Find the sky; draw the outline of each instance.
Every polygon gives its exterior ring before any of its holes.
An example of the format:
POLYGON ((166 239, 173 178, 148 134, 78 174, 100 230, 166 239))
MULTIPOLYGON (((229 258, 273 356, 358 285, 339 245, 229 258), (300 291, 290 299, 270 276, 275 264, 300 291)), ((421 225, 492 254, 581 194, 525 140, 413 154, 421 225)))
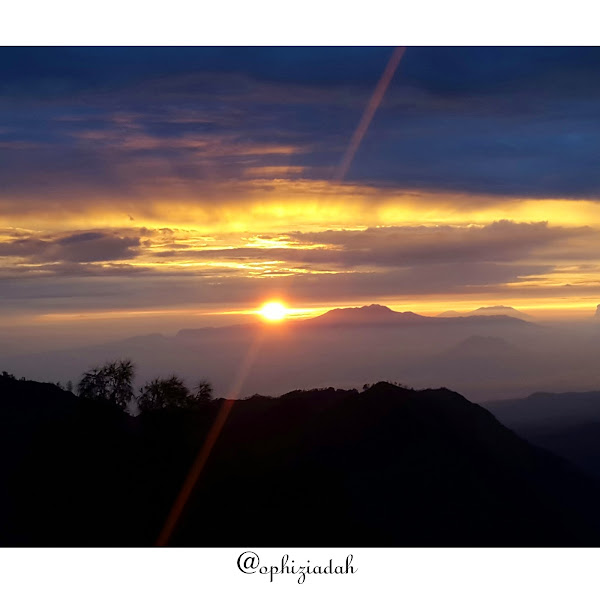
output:
POLYGON ((497 304, 511 305, 532 314, 592 316, 600 299, 600 161, 600 48, 588 47, 407 47, 348 166, 340 171, 356 130, 395 49, 389 47, 3 47, 0 56, 0 326, 105 327, 137 322, 140 330, 196 322, 222 324, 251 314, 263 301, 282 299, 302 317, 330 308, 376 302, 425 314, 497 304))

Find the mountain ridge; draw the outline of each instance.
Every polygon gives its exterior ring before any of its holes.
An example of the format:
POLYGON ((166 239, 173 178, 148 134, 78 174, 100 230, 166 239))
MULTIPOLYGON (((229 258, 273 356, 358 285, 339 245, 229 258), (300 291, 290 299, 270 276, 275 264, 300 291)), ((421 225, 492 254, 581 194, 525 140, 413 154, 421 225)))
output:
MULTIPOLYGON (((412 311, 396 312, 385 305, 372 304, 359 307, 338 308, 332 309, 318 316, 305 319, 288 320, 277 324, 296 328, 322 326, 335 326, 339 327, 388 325, 392 326, 411 325, 486 324, 501 324, 530 327, 535 325, 527 321, 506 315, 485 315, 481 314, 453 317, 433 317, 421 315, 412 311)), ((208 331, 227 330, 249 330, 259 327, 263 327, 264 323, 249 323, 240 325, 231 325, 223 327, 201 328, 196 329, 188 328, 179 330, 175 336, 188 336, 208 331)))
MULTIPOLYGON (((600 498, 598 485, 581 475, 566 462, 525 442, 479 405, 446 388, 416 390, 381 381, 361 391, 329 388, 293 391, 278 397, 258 396, 235 402, 171 542, 177 546, 498 546, 597 545, 600 540, 600 524, 594 511, 600 498)), ((67 408, 68 418, 50 417, 46 426, 36 429, 26 458, 5 451, 0 458, 13 472, 0 500, 0 541, 5 545, 152 545, 188 470, 224 400, 216 400, 203 411, 159 411, 132 418, 100 404, 88 403, 56 388, 58 403, 67 408), (136 508, 123 512, 123 497, 136 508)), ((7 428, 28 431, 27 407, 32 397, 42 402, 49 388, 0 380, 0 423, 7 428), (6 417, 7 390, 12 388, 10 406, 23 408, 25 418, 6 417)))

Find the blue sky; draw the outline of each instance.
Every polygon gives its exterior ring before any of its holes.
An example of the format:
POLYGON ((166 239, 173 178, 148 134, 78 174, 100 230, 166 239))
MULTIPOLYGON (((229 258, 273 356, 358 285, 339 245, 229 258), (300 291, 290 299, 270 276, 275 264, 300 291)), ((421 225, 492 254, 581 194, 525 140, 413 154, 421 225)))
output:
MULTIPOLYGON (((175 143, 195 134, 219 141, 227 134, 238 144, 294 145, 294 164, 305 168, 304 177, 320 179, 337 161, 389 56, 391 48, 110 48, 3 48, 0 69, 0 142, 2 150, 0 173, 6 189, 19 193, 46 185, 69 188, 70 183, 119 192, 149 176, 143 169, 126 177, 114 163, 146 156, 179 163, 178 176, 192 184, 215 175, 189 165, 193 148, 175 143), (153 148, 110 149, 92 136, 119 134, 114 115, 128 113, 140 133, 152 136, 157 142, 153 148)), ((414 188, 550 198, 598 198, 600 174, 594 152, 599 142, 600 85, 597 75, 600 62, 600 48, 530 48, 409 48, 348 174, 349 181, 414 188)), ((248 158, 229 156, 219 164, 217 176, 244 179, 248 158)), ((289 161, 273 155, 254 159, 255 166, 289 161)))

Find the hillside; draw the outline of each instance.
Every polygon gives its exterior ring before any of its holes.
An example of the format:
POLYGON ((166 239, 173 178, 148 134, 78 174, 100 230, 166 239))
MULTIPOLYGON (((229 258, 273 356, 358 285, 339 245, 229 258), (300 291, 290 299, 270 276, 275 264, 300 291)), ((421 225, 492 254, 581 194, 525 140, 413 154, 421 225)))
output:
POLYGON ((597 487, 560 460, 529 445, 499 423, 489 412, 447 389, 414 391, 381 382, 362 393, 328 391, 292 393, 277 399, 258 399, 236 404, 218 445, 213 464, 194 498, 195 509, 181 525, 176 542, 191 545, 197 535, 217 546, 224 535, 236 546, 260 538, 265 545, 389 545, 398 546, 511 545, 580 545, 599 539, 593 504, 583 511, 583 505, 598 495, 597 487), (224 517, 205 524, 199 515, 217 513, 224 517), (280 527, 289 513, 294 515, 294 525, 280 527))
MULTIPOLYGON (((561 460, 526 443, 501 424, 487 410, 446 389, 416 391, 381 382, 363 391, 328 389, 292 392, 276 398, 258 396, 236 402, 172 540, 173 545, 216 546, 546 546, 597 545, 600 541, 600 527, 594 511, 600 497, 597 486, 561 460)), ((15 433, 3 449, 3 489, 0 531, 2 545, 152 545, 222 400, 202 412, 182 411, 154 413, 134 418, 114 410, 112 406, 88 404, 50 385, 0 379, 0 422, 15 433), (14 441, 28 435, 27 448, 14 441), (54 407, 42 415, 38 407, 54 407)))

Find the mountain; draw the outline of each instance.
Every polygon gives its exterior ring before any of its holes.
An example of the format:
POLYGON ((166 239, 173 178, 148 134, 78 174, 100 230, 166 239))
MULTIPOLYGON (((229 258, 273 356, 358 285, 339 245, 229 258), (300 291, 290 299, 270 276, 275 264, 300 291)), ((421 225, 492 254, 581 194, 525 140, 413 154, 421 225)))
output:
MULTIPOLYGON (((490 315, 484 314, 468 316, 427 317, 410 311, 400 312, 395 311, 384 305, 372 304, 360 307, 344 308, 336 308, 316 317, 299 320, 290 320, 285 323, 286 327, 300 331, 307 329, 338 327, 356 327, 399 326, 411 325, 446 326, 450 325, 463 326, 471 325, 476 326, 496 325, 513 326, 530 326, 531 324, 521 319, 506 315, 490 315)), ((178 332, 176 337, 185 338, 191 338, 212 333, 231 334, 241 332, 251 332, 264 327, 263 323, 256 323, 214 328, 183 329, 178 332)))
POLYGON ((473 312, 468 315, 439 317, 427 317, 410 311, 404 312, 393 311, 389 307, 376 304, 366 306, 331 310, 320 316, 296 322, 296 327, 309 326, 354 326, 359 325, 363 326, 388 325, 430 325, 434 326, 498 324, 511 325, 532 325, 520 318, 504 314, 486 314, 473 312))
POLYGON ((201 536, 212 544, 238 544, 246 540, 258 540, 264 545, 308 544, 420 546, 587 544, 598 537, 598 527, 592 497, 598 498, 598 487, 563 462, 531 446, 507 429, 483 408, 446 389, 416 391, 381 382, 361 393, 332 390, 297 392, 274 399, 263 398, 236 404, 219 442, 213 469, 198 488, 192 503, 198 507, 182 522, 174 543, 189 545, 201 536), (294 514, 293 527, 268 526, 267 522, 282 523, 287 515, 294 514), (201 514, 223 514, 207 524, 201 514))
POLYGON ((464 316, 506 316, 527 321, 532 319, 532 317, 525 313, 509 306, 498 305, 498 306, 481 307, 469 312, 462 313, 452 310, 441 313, 436 317, 443 317, 441 318, 464 316))
POLYGON ((441 318, 449 318, 460 317, 466 314, 467 313, 461 313, 457 311, 453 310, 447 310, 449 311, 444 311, 444 312, 437 315, 436 316, 436 317, 441 318))
POLYGON ((497 401, 486 403, 486 407, 502 422, 527 440, 560 456, 565 458, 589 474, 600 479, 600 390, 589 392, 555 393, 534 393, 525 398, 497 401))
POLYGON ((376 304, 353 308, 333 309, 320 316, 305 320, 302 324, 334 326, 363 325, 372 325, 405 324, 422 323, 430 321, 430 318, 409 311, 405 312, 397 312, 390 309, 389 307, 376 304))
POLYGON ((600 319, 600 303, 597 307, 595 314, 595 318, 596 318, 600 319))
MULTIPOLYGON (((500 336, 480 335, 476 334, 463 339, 448 348, 429 357, 415 361, 412 365, 412 370, 415 375, 426 376, 437 384, 445 382, 449 385, 463 389, 468 386, 473 386, 482 381, 489 387, 492 382, 495 387, 512 381, 527 380, 539 362, 536 357, 500 336)), ((486 317, 473 317, 477 319, 486 317)))
POLYGON ((525 439, 536 445, 564 458, 592 477, 600 481, 600 421, 592 421, 584 423, 560 425, 556 422, 554 427, 531 428, 523 427, 519 428, 519 434, 525 439))
MULTIPOLYGON (((252 352, 252 367, 244 378, 241 394, 265 393, 278 396, 291 388, 304 387, 312 388, 333 385, 340 387, 354 387, 373 380, 400 380, 417 387, 449 385, 475 399, 490 399, 492 392, 498 397, 530 391, 553 382, 546 380, 529 381, 533 387, 514 387, 514 381, 506 381, 507 386, 498 389, 498 377, 488 377, 491 367, 502 367, 499 361, 487 368, 485 377, 472 370, 466 379, 447 379, 447 371, 438 376, 428 368, 418 369, 420 363, 470 336, 501 337, 522 347, 552 348, 545 338, 538 342, 545 330, 539 326, 507 316, 490 316, 443 318, 428 317, 409 312, 397 312, 383 306, 372 305, 360 308, 336 309, 313 319, 289 320, 278 324, 259 322, 231 326, 181 330, 175 335, 152 334, 81 347, 2 358, 4 368, 29 378, 78 382, 84 372, 108 361, 123 358, 130 359, 137 365, 135 386, 157 376, 167 376, 174 371, 192 385, 200 378, 209 377, 218 395, 227 396, 241 368, 252 352)), ((555 352, 564 371, 564 355, 558 347, 555 352)), ((580 366, 579 357, 572 357, 571 362, 580 366)), ((545 361, 544 373, 549 372, 545 361)))
POLYGON ((96 402, 84 402, 74 395, 52 384, 18 380, 3 375, 0 380, 0 545, 38 546, 71 545, 131 545, 144 539, 141 524, 128 519, 129 503, 143 502, 137 483, 139 477, 136 466, 133 419, 114 406, 96 402))
POLYGON ((542 428, 553 427, 557 425, 578 425, 595 421, 600 422, 600 391, 592 391, 588 392, 553 393, 543 392, 537 392, 526 397, 506 400, 500 400, 486 403, 486 407, 499 419, 509 427, 520 428, 525 426, 542 428))
POLYGON ((513 355, 518 351, 516 347, 501 337, 473 335, 463 340, 451 349, 446 352, 446 354, 456 357, 474 358, 481 355, 499 357, 513 355))
POLYGON ((529 315, 512 307, 508 306, 501 306, 481 307, 467 314, 472 316, 485 315, 491 316, 492 315, 503 315, 521 319, 524 320, 532 319, 529 315))
MULTIPOLYGON (((382 382, 361 391, 330 388, 291 392, 277 398, 258 396, 235 402, 170 542, 178 546, 543 546, 599 545, 600 523, 595 513, 600 497, 598 486, 565 462, 525 442, 501 424, 486 410, 447 389, 417 391, 382 382)), ((225 400, 217 400, 203 411, 162 411, 131 417, 103 404, 85 402, 52 386, 0 379, 0 422, 17 439, 27 434, 27 447, 11 451, 9 442, 1 458, 10 468, 4 470, 0 514, 0 542, 4 545, 74 545, 143 546, 152 544, 208 431, 225 400), (54 406, 42 416, 32 414, 32 407, 54 406)))

